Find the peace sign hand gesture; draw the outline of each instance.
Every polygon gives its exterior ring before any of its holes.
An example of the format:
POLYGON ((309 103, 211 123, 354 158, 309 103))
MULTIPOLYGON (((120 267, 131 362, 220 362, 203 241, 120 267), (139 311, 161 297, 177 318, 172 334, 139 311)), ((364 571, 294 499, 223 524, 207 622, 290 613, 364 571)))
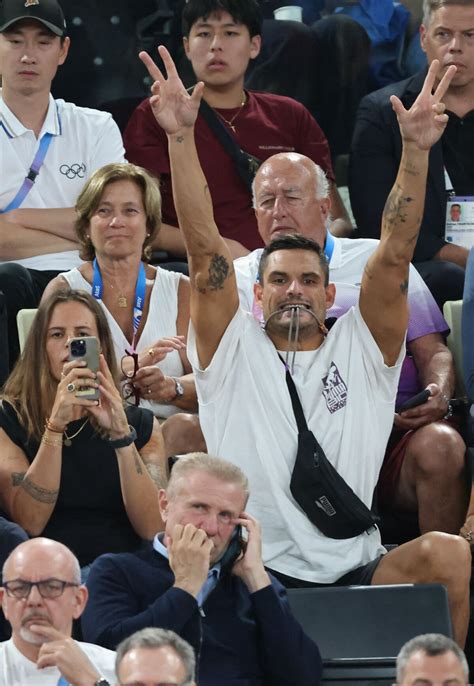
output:
POLYGON ((150 101, 151 108, 158 123, 168 135, 177 134, 181 129, 191 128, 196 120, 205 83, 200 82, 195 86, 192 95, 187 92, 178 74, 174 63, 167 49, 163 46, 159 46, 158 51, 164 63, 167 75, 166 79, 151 57, 145 51, 139 52, 139 57, 146 67, 154 82, 151 88, 152 94, 150 101))
POLYGON ((421 91, 410 109, 406 110, 399 98, 393 94, 390 98, 393 109, 396 113, 403 142, 412 142, 421 150, 429 150, 440 138, 444 131, 449 117, 445 112, 445 106, 442 100, 456 71, 456 67, 452 64, 446 71, 433 94, 432 91, 440 65, 439 60, 433 60, 430 66, 421 91))

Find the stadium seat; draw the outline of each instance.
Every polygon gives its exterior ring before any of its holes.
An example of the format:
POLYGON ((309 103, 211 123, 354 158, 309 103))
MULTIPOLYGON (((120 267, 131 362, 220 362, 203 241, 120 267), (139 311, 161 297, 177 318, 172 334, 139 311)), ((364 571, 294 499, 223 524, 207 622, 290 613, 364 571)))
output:
POLYGON ((322 684, 333 686, 375 684, 390 686, 395 680, 395 665, 396 657, 402 645, 411 638, 422 633, 434 632, 453 637, 446 588, 439 584, 402 585, 332 587, 326 588, 288 589, 288 599, 294 614, 305 630, 318 644, 323 660, 324 667, 322 684))
POLYGON ((19 337, 20 351, 23 351, 24 345, 30 329, 32 323, 38 309, 33 308, 31 309, 22 309, 18 311, 17 316, 17 325, 19 337))

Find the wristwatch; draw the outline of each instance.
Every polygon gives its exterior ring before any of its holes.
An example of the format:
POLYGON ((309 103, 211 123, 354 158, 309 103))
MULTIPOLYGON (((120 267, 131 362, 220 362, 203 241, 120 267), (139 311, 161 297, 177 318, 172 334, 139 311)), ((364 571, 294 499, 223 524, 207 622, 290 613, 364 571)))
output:
POLYGON ((126 447, 134 443, 137 438, 137 434, 135 428, 129 424, 130 434, 124 437, 118 439, 112 440, 113 439, 108 439, 110 446, 115 449, 126 447))
POLYGON ((184 394, 184 388, 182 384, 179 380, 179 379, 175 377, 171 377, 173 380, 175 384, 175 396, 173 400, 173 401, 177 399, 182 398, 184 394))
POLYGON ((94 686, 111 686, 110 682, 106 679, 103 677, 101 677, 95 682, 94 686))

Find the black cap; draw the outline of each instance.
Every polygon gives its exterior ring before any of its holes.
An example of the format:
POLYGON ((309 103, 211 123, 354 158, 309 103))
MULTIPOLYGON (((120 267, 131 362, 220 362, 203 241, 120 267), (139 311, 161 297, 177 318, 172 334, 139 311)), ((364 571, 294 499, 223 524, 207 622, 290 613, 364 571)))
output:
POLYGON ((20 20, 25 19, 33 19, 39 21, 55 34, 62 37, 66 35, 66 23, 63 12, 59 4, 54 0, 0 0, 0 33, 8 29, 11 25, 20 20))

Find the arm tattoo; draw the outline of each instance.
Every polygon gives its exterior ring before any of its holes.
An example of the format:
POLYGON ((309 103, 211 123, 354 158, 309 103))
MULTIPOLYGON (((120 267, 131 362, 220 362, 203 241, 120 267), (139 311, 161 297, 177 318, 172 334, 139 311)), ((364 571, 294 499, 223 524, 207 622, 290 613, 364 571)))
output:
POLYGON ((134 455, 134 462, 137 474, 141 475, 143 472, 141 461, 137 450, 135 448, 134 455))
POLYGON ((407 295, 409 283, 408 278, 406 280, 400 284, 400 290, 403 295, 407 295))
POLYGON ((211 259, 208 270, 208 277, 204 287, 197 287, 198 291, 203 294, 206 293, 208 288, 212 291, 215 291, 223 289, 223 282, 229 277, 232 272, 228 262, 225 256, 215 253, 211 259))
POLYGON ((33 499, 46 504, 54 504, 56 501, 60 490, 50 490, 37 485, 28 478, 25 473, 20 473, 14 472, 11 477, 13 486, 19 486, 25 490, 33 499))
POLYGON ((184 139, 184 136, 180 135, 176 137, 176 142, 178 143, 182 143, 184 139))
POLYGON ((391 228, 398 223, 404 224, 407 220, 407 207, 413 200, 413 198, 409 196, 404 197, 400 194, 399 189, 396 189, 391 192, 387 200, 384 210, 384 219, 391 228))

